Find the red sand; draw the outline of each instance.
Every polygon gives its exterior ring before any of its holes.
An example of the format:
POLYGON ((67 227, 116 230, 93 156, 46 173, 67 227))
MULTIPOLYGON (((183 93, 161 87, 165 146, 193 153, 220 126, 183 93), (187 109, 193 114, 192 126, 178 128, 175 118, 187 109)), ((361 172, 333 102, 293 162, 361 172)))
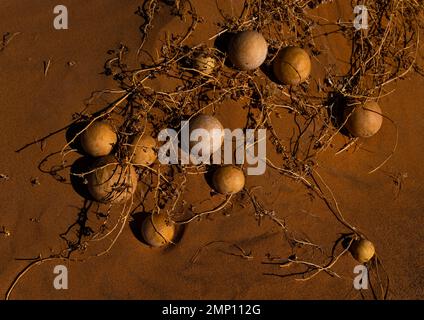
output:
MULTIPOLYGON (((48 139, 43 152, 37 144, 19 153, 14 152, 21 146, 67 125, 73 113, 80 111, 93 91, 117 86, 112 79, 101 74, 108 50, 125 43, 134 55, 140 42, 140 17, 134 14, 140 1, 129 0, 63 1, 69 9, 70 30, 56 31, 52 26, 54 1, 5 1, 0 6, 0 32, 20 32, 0 54, 0 83, 1 155, 0 173, 8 175, 11 179, 0 182, 0 226, 5 226, 12 234, 8 237, 0 236, 0 294, 4 295, 16 275, 28 262, 14 260, 18 258, 35 258, 40 254, 46 256, 65 248, 65 244, 59 237, 76 218, 83 201, 69 184, 60 183, 37 169, 40 160, 63 145, 65 139, 63 132, 48 139), (43 75, 43 62, 52 59, 47 76, 43 75), (30 180, 39 177, 40 186, 32 186, 30 180), (77 62, 72 67, 67 64, 71 61, 77 62)), ((288 270, 261 263, 268 255, 286 257, 292 252, 277 226, 267 219, 260 227, 254 219, 254 210, 247 200, 245 207, 236 204, 228 217, 218 213, 203 221, 190 224, 179 244, 169 250, 152 250, 139 242, 128 226, 109 254, 80 263, 69 263, 69 289, 58 291, 53 288, 53 267, 60 262, 48 262, 34 269, 21 280, 12 295, 11 299, 361 299, 360 294, 352 286, 354 261, 350 255, 344 255, 334 268, 344 279, 333 278, 324 272, 308 282, 299 282, 294 279, 263 275, 267 273, 285 274, 288 270), (252 253, 253 259, 245 259, 224 252, 240 253, 230 247, 233 242, 252 253), (212 241, 222 241, 203 250, 194 265, 189 261, 199 248, 212 241)), ((391 298, 404 299, 424 298, 423 189, 424 172, 421 162, 424 156, 423 78, 412 74, 407 80, 398 83, 396 93, 379 101, 384 113, 396 122, 399 130, 399 141, 396 153, 385 166, 373 174, 366 173, 385 159, 394 145, 395 129, 387 119, 378 135, 360 143, 361 148, 335 156, 336 148, 331 149, 320 158, 318 170, 334 192, 346 219, 359 228, 373 241, 391 279, 391 298), (398 197, 392 175, 407 174, 398 197)), ((289 227, 320 245, 328 252, 340 233, 346 231, 319 199, 311 200, 303 187, 267 168, 266 175, 248 178, 247 187, 263 186, 255 192, 266 208, 275 210, 278 216, 285 218, 289 227)), ((207 19, 197 30, 191 43, 205 41, 220 30, 214 23, 220 20, 214 1, 195 1, 197 11, 207 19)), ((213 207, 223 199, 219 195, 210 200, 210 190, 201 175, 190 177, 188 190, 196 190, 187 194, 184 199, 198 208, 213 207)), ((234 128, 244 124, 244 113, 236 104, 230 103, 217 114, 225 127, 234 128)), ((322 38, 319 43, 330 48, 322 63, 334 63, 348 53, 342 39, 322 38)), ((166 15, 162 15, 150 36, 147 47, 153 49, 165 30, 172 32, 179 21, 166 21, 166 15)), ((318 10, 317 14, 335 19, 350 7, 329 4, 318 10)), ((276 119, 277 127, 288 131, 283 120, 276 119)), ((313 76, 317 77, 321 72, 315 61, 313 76)), ((93 110, 106 102, 97 100, 93 110)))

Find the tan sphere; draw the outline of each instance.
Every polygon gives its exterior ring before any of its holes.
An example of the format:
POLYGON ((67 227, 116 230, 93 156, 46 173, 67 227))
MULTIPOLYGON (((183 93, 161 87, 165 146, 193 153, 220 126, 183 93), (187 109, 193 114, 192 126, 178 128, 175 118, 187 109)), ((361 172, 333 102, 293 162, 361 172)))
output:
POLYGON ((80 139, 83 150, 89 155, 95 157, 99 157, 109 155, 117 141, 117 136, 112 127, 109 123, 102 121, 96 121, 86 130, 82 133, 80 139))
POLYGON ((229 166, 224 166, 217 169, 214 173, 212 179, 213 186, 216 191, 222 194, 232 194, 236 193, 240 191, 244 188, 245 182, 245 177, 243 171, 239 168, 234 166, 228 165, 229 166))
POLYGON ((354 240, 349 249, 354 259, 361 263, 363 263, 367 262, 372 259, 375 253, 375 248, 373 244, 373 243, 368 240, 364 239, 359 239, 361 240, 354 240))
POLYGON ((150 246, 155 247, 161 247, 171 243, 174 239, 176 232, 176 227, 173 222, 168 220, 167 216, 164 214, 150 214, 143 222, 141 231, 143 238, 150 246))
POLYGON ((252 70, 257 68, 261 66, 265 60, 267 56, 268 50, 268 45, 265 39, 260 32, 252 31, 244 31, 236 34, 230 41, 228 52, 230 61, 234 64, 235 67, 241 70, 252 70))
POLYGON ((131 147, 130 151, 133 156, 131 160, 131 164, 138 166, 148 166, 155 162, 157 158, 157 154, 155 149, 157 144, 155 139, 149 135, 143 134, 145 135, 136 135, 132 140, 131 147))
POLYGON ((208 56, 200 55, 194 59, 194 68, 199 71, 203 74, 209 75, 212 74, 216 66, 217 62, 215 58, 208 56))
POLYGON ((207 131, 209 135, 207 139, 199 138, 199 141, 190 141, 190 149, 194 146, 199 144, 202 146, 202 150, 209 150, 210 156, 215 152, 221 148, 224 138, 224 128, 220 121, 216 118, 209 115, 201 114, 192 118, 189 122, 189 129, 190 137, 194 130, 203 129, 207 131))
POLYGON ((305 81, 309 77, 311 70, 311 61, 308 53, 304 50, 299 47, 290 46, 280 50, 273 62, 273 72, 277 79, 284 84, 289 85, 297 85, 305 81))
POLYGON ((382 111, 378 104, 373 101, 369 101, 362 105, 358 105, 354 108, 346 108, 344 115, 346 120, 347 116, 348 118, 345 125, 348 130, 353 136, 365 138, 370 137, 377 133, 380 129, 382 125, 383 119, 382 115, 382 111))
POLYGON ((132 165, 122 165, 118 163, 117 159, 111 156, 98 158, 93 167, 94 171, 87 176, 88 186, 88 191, 95 200, 102 203, 121 203, 129 200, 136 190, 138 179, 137 173, 132 165))

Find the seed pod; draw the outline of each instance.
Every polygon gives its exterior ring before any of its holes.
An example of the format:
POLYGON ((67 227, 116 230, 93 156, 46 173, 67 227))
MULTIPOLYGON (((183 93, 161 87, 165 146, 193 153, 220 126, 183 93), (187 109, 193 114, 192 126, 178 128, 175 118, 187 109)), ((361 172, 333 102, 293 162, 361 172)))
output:
MULTIPOLYGON (((190 141, 190 149, 194 146, 199 144, 202 148, 202 150, 208 150, 210 155, 211 155, 219 149, 221 148, 224 138, 224 128, 221 123, 218 119, 212 116, 208 115, 201 114, 192 118, 189 122, 189 132, 191 137, 193 132, 200 129, 205 130, 208 134, 207 138, 203 139, 203 137, 197 141, 190 141)), ((198 134, 202 133, 200 130, 198 134)))

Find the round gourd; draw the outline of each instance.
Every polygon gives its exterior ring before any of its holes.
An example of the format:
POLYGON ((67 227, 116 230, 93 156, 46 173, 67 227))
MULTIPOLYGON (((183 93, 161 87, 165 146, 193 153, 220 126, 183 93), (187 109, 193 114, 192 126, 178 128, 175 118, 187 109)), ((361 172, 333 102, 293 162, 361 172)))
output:
POLYGON ((373 243, 368 240, 364 239, 360 239, 358 240, 354 240, 349 249, 354 259, 361 263, 363 263, 367 262, 372 259, 375 253, 375 248, 373 244, 373 243))
MULTIPOLYGON (((189 122, 189 132, 191 138, 194 131, 200 129, 207 130, 205 131, 209 133, 207 139, 204 139, 204 137, 200 137, 198 141, 190 141, 190 149, 196 145, 202 146, 202 150, 208 150, 210 155, 211 155, 215 152, 221 148, 224 138, 224 128, 221 123, 218 119, 212 116, 208 115, 201 114, 192 118, 189 122)), ((200 130, 199 133, 203 133, 200 130)))
POLYGON ((309 77, 311 70, 311 61, 308 53, 304 50, 299 47, 287 47, 280 50, 273 62, 273 70, 274 74, 278 80, 282 83, 286 85, 297 85, 305 81, 309 77))
POLYGON ((212 74, 216 66, 216 59, 214 58, 209 56, 199 55, 194 60, 194 68, 199 71, 200 71, 200 73, 208 75, 212 74))
POLYGON ((267 56, 268 50, 268 45, 265 39, 260 32, 253 31, 244 31, 238 33, 234 35, 230 41, 228 51, 228 55, 230 60, 235 67, 241 70, 252 70, 257 68, 261 66, 265 60, 267 56))
POLYGON ((243 172, 240 168, 232 166, 224 166, 217 169, 214 173, 212 179, 213 186, 216 191, 222 194, 232 194, 236 193, 240 191, 244 188, 245 182, 245 177, 243 172))
POLYGON ((130 199, 136 190, 138 177, 133 166, 128 164, 124 165, 119 164, 117 160, 113 156, 105 157, 97 159, 93 166, 92 172, 87 177, 87 182, 88 190, 93 199, 102 203, 121 203, 130 199))
POLYGON ((148 166, 155 162, 157 158, 157 153, 155 149, 157 144, 156 145, 156 140, 152 137, 148 135, 144 134, 145 135, 136 135, 132 140, 130 152, 132 156, 131 163, 137 166, 148 166))
POLYGON ((111 125, 109 123, 102 121, 96 121, 86 130, 82 133, 80 139, 83 150, 89 155, 93 157, 99 157, 109 155, 117 141, 117 136, 111 125))
POLYGON ((153 247, 162 247, 172 242, 175 236, 176 232, 176 227, 174 223, 170 221, 165 214, 150 214, 143 222, 141 232, 142 236, 146 243, 153 247))
POLYGON ((365 138, 370 137, 377 133, 380 129, 382 125, 383 120, 382 111, 380 107, 375 101, 369 101, 364 104, 358 105, 353 108, 350 107, 345 109, 344 116, 346 121, 345 126, 351 134, 355 137, 360 137, 365 138))

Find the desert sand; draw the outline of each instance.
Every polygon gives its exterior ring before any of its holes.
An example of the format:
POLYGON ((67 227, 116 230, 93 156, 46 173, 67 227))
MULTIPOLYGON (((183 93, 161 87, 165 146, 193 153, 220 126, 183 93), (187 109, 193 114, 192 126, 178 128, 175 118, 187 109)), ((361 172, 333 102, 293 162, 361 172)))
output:
MULTIPOLYGON (((113 56, 108 51, 119 49, 121 43, 129 49, 129 56, 134 58, 141 42, 142 16, 135 14, 141 1, 129 0, 61 1, 69 10, 69 30, 54 30, 53 25, 55 1, 3 0, 0 5, 0 33, 18 33, 0 53, 0 142, 0 197, 0 224, 8 234, 0 234, 0 295, 4 296, 17 275, 33 260, 66 249, 67 243, 60 237, 76 220, 85 201, 72 187, 67 170, 57 172, 66 180, 42 171, 58 164, 57 154, 42 164, 43 159, 66 144, 65 129, 16 153, 23 146, 69 125, 73 115, 88 106, 90 111, 102 109, 121 95, 115 93, 92 97, 93 92, 106 89, 120 90, 115 79, 104 74, 104 63, 113 56)), ((346 252, 332 268, 341 278, 322 272, 308 281, 296 281, 303 275, 281 276, 304 270, 300 265, 280 268, 278 264, 263 264, 270 257, 286 258, 294 253, 279 226, 266 217, 258 224, 252 204, 245 194, 237 198, 232 207, 187 225, 179 243, 166 249, 153 249, 145 245, 134 232, 134 218, 153 206, 147 202, 136 210, 111 250, 101 257, 90 257, 106 248, 111 242, 95 243, 85 252, 74 256, 84 262, 52 260, 35 267, 20 280, 11 295, 12 299, 372 299, 371 290, 358 291, 353 288, 354 268, 358 263, 346 252), (56 290, 52 284, 55 277, 53 270, 57 264, 67 265, 69 272, 69 290, 56 290)), ((340 134, 320 157, 316 169, 331 189, 346 220, 361 230, 374 244, 390 281, 389 299, 422 299, 424 295, 424 191, 423 187, 424 127, 424 77, 412 72, 394 86, 396 92, 380 99, 384 114, 396 123, 399 137, 395 153, 378 171, 368 174, 391 154, 396 138, 396 127, 386 119, 381 130, 374 136, 335 156, 347 138, 340 134)), ((266 209, 272 210, 300 237, 320 246, 323 251, 298 248, 297 254, 317 263, 328 262, 332 247, 341 234, 349 231, 339 222, 321 199, 312 196, 303 185, 267 167, 264 176, 247 176, 246 185, 266 209)), ((199 16, 204 17, 187 43, 193 45, 201 42, 213 48, 215 40, 207 40, 222 30, 217 24, 222 20, 217 4, 228 14, 238 15, 243 1, 200 1, 192 1, 199 16)), ((160 9, 147 38, 141 58, 147 64, 158 57, 160 45, 170 34, 180 32, 187 24, 169 13, 169 6, 160 1, 160 9)), ((317 37, 317 43, 325 51, 313 64, 312 78, 323 80, 323 65, 335 64, 341 70, 349 70, 349 44, 338 33, 317 37)), ((215 207, 226 198, 213 194, 203 175, 189 175, 183 200, 199 210, 215 207)), ((247 111, 237 102, 228 99, 215 113, 225 127, 233 129, 245 126, 247 111)), ((341 17, 350 22, 354 17, 349 0, 319 6, 313 13, 334 21, 341 17)), ((295 125, 286 118, 273 117, 274 126, 288 140, 295 125)), ((149 84, 158 91, 175 87, 175 81, 160 77, 149 84)), ((268 143, 269 158, 277 159, 272 144, 268 143)), ((70 165, 81 155, 73 154, 65 165, 70 165)), ((93 212, 88 218, 94 224, 99 223, 93 212)))

